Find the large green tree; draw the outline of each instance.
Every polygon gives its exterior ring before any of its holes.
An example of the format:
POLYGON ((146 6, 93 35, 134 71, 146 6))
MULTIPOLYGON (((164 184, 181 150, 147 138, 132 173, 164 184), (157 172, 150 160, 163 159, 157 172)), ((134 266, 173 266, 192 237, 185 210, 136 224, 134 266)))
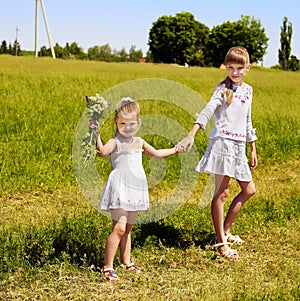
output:
POLYGON ((279 63, 282 69, 284 70, 288 70, 288 64, 291 53, 291 48, 292 30, 292 26, 291 22, 288 22, 288 18, 284 16, 283 23, 283 24, 281 28, 280 41, 281 47, 278 52, 279 63))
POLYGON ((195 20, 194 16, 188 12, 182 12, 177 14, 174 16, 165 16, 159 17, 157 21, 154 22, 152 28, 150 29, 148 45, 154 62, 175 63, 182 65, 186 63, 194 65, 199 65, 203 64, 203 57, 202 52, 206 42, 209 32, 209 28, 205 25, 195 20))
POLYGON ((266 53, 268 39, 265 33, 265 30, 259 20, 256 20, 252 17, 242 15, 238 21, 234 22, 227 21, 220 25, 213 27, 210 32, 208 41, 205 48, 205 59, 206 65, 211 66, 218 67, 222 64, 227 51, 230 47, 239 45, 240 46, 244 46, 248 51, 250 56, 250 60, 253 64, 263 60, 263 57, 266 53))

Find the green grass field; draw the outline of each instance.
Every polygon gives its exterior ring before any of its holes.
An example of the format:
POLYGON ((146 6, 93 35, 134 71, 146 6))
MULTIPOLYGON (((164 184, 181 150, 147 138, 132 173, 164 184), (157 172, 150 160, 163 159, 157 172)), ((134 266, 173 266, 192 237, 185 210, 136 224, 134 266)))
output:
MULTIPOLYGON (((300 190, 299 186, 300 122, 300 73, 285 72, 253 67, 244 80, 254 88, 252 119, 258 135, 257 147, 259 166, 252 174, 258 192, 245 206, 238 217, 232 231, 247 241, 244 245, 237 247, 241 260, 234 263, 217 256, 212 247, 214 235, 209 206, 198 206, 207 178, 201 175, 190 197, 177 211, 161 220, 146 224, 135 225, 132 234, 133 247, 132 256, 144 273, 137 275, 128 274, 120 265, 117 255, 115 266, 121 281, 115 285, 102 280, 99 270, 102 263, 104 246, 111 227, 110 219, 101 214, 86 201, 77 184, 72 163, 72 146, 77 125, 85 109, 85 94, 103 93, 122 83, 145 78, 164 79, 176 82, 194 91, 206 101, 210 98, 215 84, 224 78, 226 71, 213 68, 181 68, 176 66, 144 64, 126 64, 54 60, 49 58, 15 57, 1 55, 0 60, 0 97, 1 107, 0 144, 0 300, 215 300, 300 300, 300 190)), ((141 101, 142 114, 161 114, 176 121, 187 131, 192 127, 193 117, 172 106, 163 106, 159 101, 141 101)), ((174 183, 170 180, 179 176, 178 157, 172 157, 169 162, 168 179, 159 186, 150 190, 152 200, 167 193, 174 183)), ((202 132, 197 136, 196 145, 201 156, 207 144, 207 136, 202 132)), ((149 136, 149 142, 156 147, 169 147, 171 143, 157 136, 149 136)), ((108 160, 99 158, 96 165, 101 169, 103 178, 107 177, 109 170, 108 160)), ((230 184, 230 199, 237 191, 237 185, 233 180, 230 184)), ((105 140, 113 134, 109 124, 102 134, 105 140)))

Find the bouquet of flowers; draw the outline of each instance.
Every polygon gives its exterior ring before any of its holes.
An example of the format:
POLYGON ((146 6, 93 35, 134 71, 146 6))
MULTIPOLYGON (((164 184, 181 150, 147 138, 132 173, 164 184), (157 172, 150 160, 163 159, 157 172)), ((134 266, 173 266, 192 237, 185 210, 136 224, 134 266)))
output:
POLYGON ((86 163, 97 154, 96 145, 96 141, 101 121, 100 119, 104 118, 107 109, 111 106, 111 102, 107 102, 103 97, 98 94, 94 96, 90 96, 86 95, 86 99, 88 111, 87 113, 89 117, 89 121, 94 120, 99 123, 99 128, 93 128, 89 126, 89 130, 85 136, 81 145, 83 149, 83 159, 84 163, 86 163))

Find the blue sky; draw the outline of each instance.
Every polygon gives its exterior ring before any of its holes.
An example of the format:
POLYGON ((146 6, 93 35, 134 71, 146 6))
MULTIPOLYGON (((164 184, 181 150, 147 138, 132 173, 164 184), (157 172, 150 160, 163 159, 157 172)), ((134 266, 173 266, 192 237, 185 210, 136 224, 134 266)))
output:
MULTIPOLYGON (((109 44, 112 49, 121 50, 124 46, 127 51, 134 44, 138 50, 142 48, 144 55, 148 49, 147 45, 149 32, 154 21, 164 15, 174 15, 178 12, 186 11, 192 13, 196 20, 211 28, 226 21, 237 21, 241 15, 248 15, 260 20, 269 38, 267 54, 264 58, 264 66, 268 67, 278 63, 278 50, 280 46, 280 31, 285 15, 292 24, 293 31, 292 42, 292 54, 300 58, 300 33, 299 0, 250 0, 246 1, 202 0, 154 0, 150 1, 124 0, 107 1, 97 0, 74 1, 60 0, 44 0, 51 37, 53 44, 58 43, 63 47, 68 42, 76 42, 86 51, 91 46, 109 44)), ((0 0, 0 41, 4 40, 13 43, 17 35, 23 50, 34 50, 35 32, 35 8, 36 0, 0 0)), ((39 18, 38 49, 44 45, 49 47, 41 6, 39 2, 39 18)))

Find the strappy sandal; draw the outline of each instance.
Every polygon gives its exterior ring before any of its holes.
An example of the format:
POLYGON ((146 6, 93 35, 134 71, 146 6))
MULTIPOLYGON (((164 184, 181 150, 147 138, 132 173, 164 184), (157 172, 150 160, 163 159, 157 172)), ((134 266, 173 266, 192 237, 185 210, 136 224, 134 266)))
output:
POLYGON ((134 263, 129 263, 131 264, 126 265, 126 270, 128 271, 132 271, 136 273, 140 273, 141 272, 140 268, 135 265, 134 263))
POLYGON ((104 266, 101 270, 101 272, 106 280, 113 282, 115 282, 119 281, 119 278, 116 273, 114 269, 110 268, 108 268, 104 269, 104 266))
POLYGON ((232 235, 231 233, 227 233, 229 234, 225 235, 225 239, 228 243, 229 242, 233 244, 237 244, 240 245, 244 243, 245 241, 241 239, 238 235, 232 235))
POLYGON ((228 242, 224 242, 222 243, 218 243, 214 245, 215 248, 219 255, 220 255, 228 259, 233 260, 237 260, 239 259, 238 254, 239 253, 235 250, 230 248, 224 252, 220 252, 219 249, 221 247, 226 245, 230 245, 233 243, 228 242))

